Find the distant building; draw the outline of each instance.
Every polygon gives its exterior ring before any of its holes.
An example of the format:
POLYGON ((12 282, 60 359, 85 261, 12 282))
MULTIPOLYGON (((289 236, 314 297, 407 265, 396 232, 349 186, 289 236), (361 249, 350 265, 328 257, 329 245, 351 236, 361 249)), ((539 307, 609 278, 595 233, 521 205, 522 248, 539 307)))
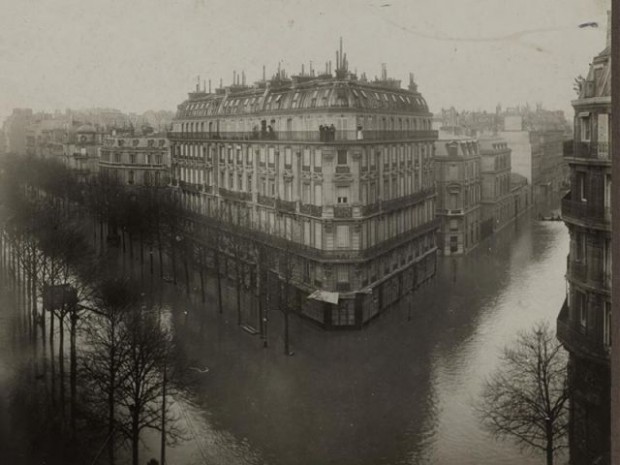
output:
POLYGON ((482 188, 481 201, 482 207, 481 232, 482 238, 486 237, 502 228, 515 217, 514 201, 511 186, 511 151, 505 140, 495 136, 484 136, 479 139, 481 162, 481 180, 482 188))
POLYGON ((65 162, 68 167, 76 170, 81 177, 85 179, 97 173, 99 169, 99 148, 103 145, 104 132, 100 129, 88 124, 83 124, 76 129, 68 132, 66 141, 64 145, 64 152, 65 162))
POLYGON ((509 122, 506 130, 499 132, 498 136, 505 140, 512 151, 512 171, 525 177, 531 186, 532 192, 532 201, 539 211, 545 212, 555 209, 559 204, 559 199, 566 182, 565 175, 565 161, 563 155, 563 144, 566 138, 565 132, 558 130, 526 130, 521 116, 506 118, 509 122))
POLYGON ((100 150, 99 166, 101 173, 108 174, 115 177, 124 184, 132 186, 165 186, 169 184, 170 155, 169 148, 169 143, 165 134, 149 134, 147 135, 111 135, 106 137, 100 150))
POLYGON ((516 173, 510 173, 510 187, 513 216, 516 219, 530 209, 532 205, 531 196, 531 190, 526 178, 516 173))
POLYGON ((437 205, 436 214, 440 222, 440 231, 438 237, 438 246, 446 256, 466 253, 478 245, 481 238, 481 222, 482 218, 481 199, 481 157, 477 140, 471 138, 454 136, 440 133, 440 137, 435 146, 435 177, 437 192, 437 205))
POLYGON ((562 216, 570 235, 570 250, 567 260, 566 276, 568 285, 567 296, 557 320, 557 336, 569 353, 570 418, 569 439, 570 465, 610 464, 610 353, 612 329, 611 276, 611 170, 612 150, 610 129, 612 117, 611 96, 611 45, 608 26, 608 40, 606 48, 594 58, 586 78, 581 84, 578 99, 572 102, 575 111, 574 128, 574 148, 567 158, 570 169, 571 190, 562 201, 562 216))
POLYGON ((27 134, 29 126, 33 119, 33 113, 31 109, 14 109, 11 115, 4 121, 3 130, 5 137, 7 153, 10 153, 20 155, 26 155, 27 151, 27 134))
POLYGON ((250 234, 253 240, 269 249, 274 257, 283 249, 294 262, 293 284, 297 290, 302 314, 325 327, 360 327, 435 273, 436 246, 435 195, 432 171, 432 149, 437 133, 431 129, 431 112, 412 79, 408 90, 402 89, 399 81, 388 78, 385 69, 381 78, 371 82, 350 72, 345 55, 340 52, 335 74, 327 64, 324 74, 317 75, 311 70, 290 78, 281 70, 270 80, 264 79, 253 86, 245 86, 245 76, 238 76, 230 87, 220 88, 213 93, 198 88, 180 105, 171 134, 174 183, 188 208, 205 218, 215 218, 218 212, 225 211, 237 230, 250 234))

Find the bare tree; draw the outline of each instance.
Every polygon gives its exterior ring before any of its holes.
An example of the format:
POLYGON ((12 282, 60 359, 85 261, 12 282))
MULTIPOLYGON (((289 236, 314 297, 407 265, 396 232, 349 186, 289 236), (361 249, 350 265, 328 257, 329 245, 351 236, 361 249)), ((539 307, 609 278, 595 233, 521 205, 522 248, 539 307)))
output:
POLYGON ((485 428, 496 438, 509 438, 525 449, 531 449, 545 452, 547 465, 552 465, 555 453, 566 446, 566 438, 568 422, 567 407, 568 398, 567 375, 567 355, 547 323, 538 323, 532 329, 520 333, 515 344, 504 349, 500 366, 486 382, 476 409, 485 428))
POLYGON ((115 446, 119 431, 117 427, 117 401, 118 392, 124 380, 125 375, 121 369, 126 362, 128 346, 121 342, 124 335, 122 326, 125 315, 131 307, 137 305, 138 297, 136 290, 125 279, 106 279, 99 284, 97 292, 93 302, 94 311, 88 315, 88 323, 85 328, 88 344, 82 359, 82 367, 87 388, 87 398, 94 416, 101 419, 106 429, 106 440, 105 445, 108 451, 108 464, 115 465, 115 446))
POLYGON ((122 342, 125 346, 127 356, 122 368, 123 381, 119 388, 118 403, 121 407, 119 417, 120 432, 127 438, 131 445, 133 465, 139 465, 139 447, 142 430, 149 429, 161 430, 166 424, 164 441, 173 441, 180 438, 179 430, 174 428, 175 420, 169 409, 169 404, 160 401, 170 394, 169 387, 172 380, 172 372, 168 364, 172 345, 170 332, 163 327, 160 320, 150 312, 144 312, 139 309, 131 309, 124 319, 122 342))

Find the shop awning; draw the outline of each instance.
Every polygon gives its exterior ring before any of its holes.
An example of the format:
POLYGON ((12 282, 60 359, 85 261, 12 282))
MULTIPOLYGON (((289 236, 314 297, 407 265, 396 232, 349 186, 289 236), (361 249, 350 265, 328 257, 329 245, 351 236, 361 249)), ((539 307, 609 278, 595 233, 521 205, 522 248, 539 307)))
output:
POLYGON ((337 304, 339 299, 339 293, 319 290, 316 290, 307 297, 310 299, 326 302, 332 304, 337 304))

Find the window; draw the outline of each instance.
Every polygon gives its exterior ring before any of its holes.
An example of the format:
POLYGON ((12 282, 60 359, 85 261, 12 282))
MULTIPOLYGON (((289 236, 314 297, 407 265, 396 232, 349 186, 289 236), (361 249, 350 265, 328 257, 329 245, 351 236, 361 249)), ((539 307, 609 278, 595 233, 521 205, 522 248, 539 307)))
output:
POLYGON ((162 163, 162 156, 160 155, 156 155, 156 163, 157 165, 161 165, 162 163))
POLYGON ((371 182, 369 186, 369 194, 368 203, 370 204, 374 204, 376 201, 376 184, 375 182, 371 182))
POLYGON ((585 331, 587 327, 587 313, 586 296, 584 293, 576 291, 576 299, 577 309, 579 320, 580 326, 583 331, 585 331))
POLYGON ((339 283, 344 283, 349 282, 349 273, 348 266, 346 265, 338 265, 337 268, 337 279, 339 283))
POLYGON ((581 135, 581 141, 590 141, 591 133, 591 119, 589 114, 586 115, 588 116, 582 116, 580 119, 580 127, 581 131, 580 137, 581 135))
POLYGON ((314 229, 314 244, 315 248, 323 249, 322 248, 322 224, 319 222, 315 222, 314 229))
POLYGON ((305 182, 302 186, 302 201, 304 204, 308 204, 311 202, 310 195, 310 184, 305 182))
POLYGON ((318 206, 322 206, 322 185, 320 184, 315 184, 314 189, 314 204, 318 206))
POLYGON ((458 209, 458 205, 459 195, 456 193, 450 193, 449 200, 449 206, 448 204, 449 209, 455 210, 458 209))
POLYGON ((115 153, 115 161, 116 163, 120 163, 121 161, 121 154, 119 153, 115 153))
POLYGON ((130 156, 130 162, 131 164, 135 164, 136 162, 136 155, 133 153, 131 153, 130 156))
POLYGON ((309 168, 310 166, 310 150, 308 149, 304 149, 303 154, 303 166, 309 168))
POLYGON ((285 151, 285 166, 290 167, 292 164, 292 155, 291 150, 290 148, 286 148, 285 151))
POLYGON ((134 182, 134 174, 133 170, 129 170, 131 171, 128 171, 128 184, 133 184, 134 182))
POLYGON ((454 219, 450 219, 450 230, 458 230, 458 220, 454 219))
POLYGON ((290 181, 285 181, 284 186, 284 199, 288 201, 292 201, 293 183, 290 181))
POLYGON ((349 229, 350 229, 348 225, 339 225, 336 227, 337 245, 338 248, 347 248, 350 246, 349 229))
POLYGON ((304 224, 304 243, 307 247, 311 245, 311 222, 309 221, 305 221, 304 224))
POLYGON ((579 199, 583 202, 587 202, 586 193, 586 173, 584 172, 577 172, 577 182, 579 199))
POLYGON ((243 179, 242 174, 238 174, 238 179, 237 190, 241 191, 242 189, 243 191, 243 179))
POLYGON ((347 151, 345 150, 339 150, 337 151, 338 161, 338 165, 347 165, 347 151))
POLYGON ((581 262, 585 262, 586 258, 586 242, 585 235, 576 231, 575 236, 575 257, 576 261, 581 262))
POLYGON ((252 174, 248 173, 250 174, 247 174, 246 188, 247 192, 251 193, 252 191, 252 174))
POLYGON ((336 191, 337 193, 337 203, 340 204, 348 204, 349 190, 351 190, 347 187, 337 187, 336 191))

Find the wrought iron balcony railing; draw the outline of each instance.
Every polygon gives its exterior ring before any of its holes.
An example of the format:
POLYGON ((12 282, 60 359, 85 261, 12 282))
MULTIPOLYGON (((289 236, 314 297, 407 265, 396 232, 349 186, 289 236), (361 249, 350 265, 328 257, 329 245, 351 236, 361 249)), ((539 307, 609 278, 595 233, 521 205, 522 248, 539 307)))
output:
POLYGON ((567 301, 565 300, 557 320, 557 337, 566 348, 570 352, 593 359, 600 360, 609 360, 609 349, 602 341, 602 334, 599 341, 588 334, 585 328, 578 326, 579 323, 571 321, 567 301))
POLYGON ((562 216, 569 219, 574 219, 582 221, 609 225, 611 220, 611 211, 609 207, 593 202, 570 199, 570 191, 562 200, 562 216))
POLYGON ((437 139, 439 133, 434 130, 336 130, 333 134, 317 131, 285 131, 263 132, 247 131, 207 132, 168 132, 168 139, 175 141, 201 141, 205 140, 214 141, 222 140, 227 141, 267 141, 271 140, 278 141, 323 142, 327 143, 334 142, 363 141, 394 140, 414 140, 437 139))
POLYGON ((592 142, 576 141, 573 146, 573 150, 569 150, 565 151, 565 156, 569 157, 589 159, 604 160, 611 161, 611 144, 608 142, 592 142))

